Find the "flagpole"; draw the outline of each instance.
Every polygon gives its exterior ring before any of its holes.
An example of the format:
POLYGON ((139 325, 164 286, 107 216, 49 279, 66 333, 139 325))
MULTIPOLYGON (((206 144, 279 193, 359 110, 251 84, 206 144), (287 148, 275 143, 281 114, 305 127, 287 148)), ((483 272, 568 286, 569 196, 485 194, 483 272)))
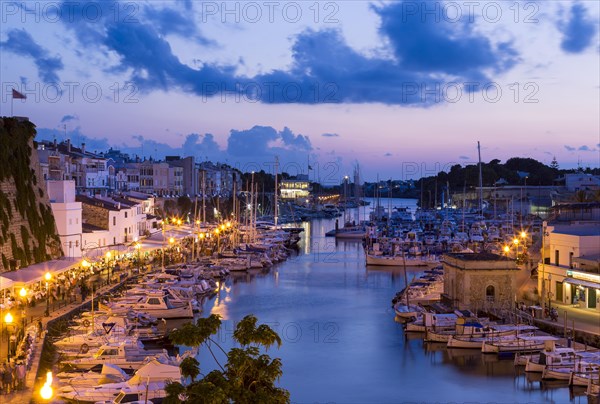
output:
POLYGON ((10 116, 12 117, 14 116, 13 111, 14 96, 12 97, 11 98, 11 112, 10 116))

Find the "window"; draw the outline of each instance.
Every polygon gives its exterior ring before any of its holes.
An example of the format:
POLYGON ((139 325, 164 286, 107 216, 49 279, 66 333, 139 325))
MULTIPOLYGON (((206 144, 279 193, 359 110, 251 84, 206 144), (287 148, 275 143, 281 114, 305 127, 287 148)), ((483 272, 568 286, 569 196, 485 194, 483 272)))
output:
POLYGON ((114 216, 113 219, 113 226, 117 225, 116 224, 116 216, 114 216))
POLYGON ((573 266, 573 258, 574 254, 575 253, 571 252, 569 254, 569 266, 572 270, 573 266))
POLYGON ((490 285, 486 287, 486 301, 491 302, 493 302, 495 299, 495 290, 494 286, 490 285))
POLYGON ((558 266, 559 266, 559 250, 555 250, 555 265, 558 266))
POLYGON ((155 305, 159 305, 160 303, 159 299, 157 298, 152 298, 148 299, 148 304, 155 305))
POLYGON ((128 216, 128 212, 125 211, 124 213, 124 217, 127 218, 128 216))

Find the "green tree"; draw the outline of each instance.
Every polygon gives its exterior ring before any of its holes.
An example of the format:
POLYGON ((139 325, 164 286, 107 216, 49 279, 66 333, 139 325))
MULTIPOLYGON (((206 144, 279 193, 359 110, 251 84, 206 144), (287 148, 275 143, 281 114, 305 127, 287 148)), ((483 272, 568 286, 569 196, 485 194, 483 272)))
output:
POLYGON ((185 217, 191 211, 193 203, 192 203, 191 199, 187 196, 179 196, 177 200, 177 207, 181 216, 185 217))
MULTIPOLYGON (((179 383, 170 383, 166 389, 166 403, 217 403, 240 402, 289 403, 289 391, 275 386, 275 382, 282 376, 282 364, 279 358, 272 359, 268 354, 261 354, 261 348, 267 350, 274 345, 281 346, 281 340, 277 333, 266 325, 257 325, 257 318, 249 314, 237 324, 232 337, 240 346, 227 352, 211 337, 217 333, 221 326, 220 316, 213 315, 199 319, 195 324, 189 323, 178 329, 171 332, 170 339, 175 344, 196 347, 202 346, 207 348, 221 370, 214 370, 201 379, 184 386, 179 383), (219 361, 212 347, 215 346, 228 356, 224 367, 219 361)), ((182 375, 200 375, 199 363, 185 360, 181 362, 182 375)))

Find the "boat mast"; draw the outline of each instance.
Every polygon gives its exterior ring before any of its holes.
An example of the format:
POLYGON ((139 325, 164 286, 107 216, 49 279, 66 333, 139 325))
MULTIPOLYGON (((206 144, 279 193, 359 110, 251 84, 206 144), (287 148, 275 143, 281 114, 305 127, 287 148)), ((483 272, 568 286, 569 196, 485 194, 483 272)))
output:
POLYGON ((403 262, 403 268, 405 283, 405 289, 406 301, 407 309, 408 311, 409 303, 409 287, 407 275, 406 262, 405 253, 403 245, 401 245, 403 262))
POLYGON ((481 156, 480 147, 480 143, 478 140, 477 144, 478 150, 479 170, 479 203, 480 215, 483 216, 483 200, 482 179, 482 167, 481 156))
POLYGON ((275 227, 277 230, 278 222, 278 158, 276 155, 275 160, 275 179, 274 200, 274 221, 275 227))

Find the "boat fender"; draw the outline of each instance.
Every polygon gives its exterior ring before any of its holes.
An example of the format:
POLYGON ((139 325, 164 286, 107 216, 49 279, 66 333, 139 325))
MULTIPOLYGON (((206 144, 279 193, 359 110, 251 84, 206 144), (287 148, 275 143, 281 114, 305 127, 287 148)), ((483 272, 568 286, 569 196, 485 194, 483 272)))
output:
POLYGON ((84 327, 89 327, 91 323, 90 322, 88 319, 84 319, 82 323, 84 327))
POLYGON ((88 344, 84 343, 85 344, 82 344, 80 351, 82 354, 86 354, 89 350, 89 348, 88 344))

